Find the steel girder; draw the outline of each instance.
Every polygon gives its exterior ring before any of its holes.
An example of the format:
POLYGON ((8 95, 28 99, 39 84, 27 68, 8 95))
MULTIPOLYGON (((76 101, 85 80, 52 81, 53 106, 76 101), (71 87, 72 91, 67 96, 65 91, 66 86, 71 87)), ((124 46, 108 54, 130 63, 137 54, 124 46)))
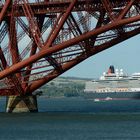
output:
POLYGON ((1 86, 0 95, 30 94, 37 89, 48 82, 66 71, 89 57, 125 40, 140 33, 140 0, 124 0, 123 2, 120 0, 75 0, 57 1, 53 0, 45 1, 41 0, 39 1, 17 0, 12 1, 10 0, 5 0, 0 5, 1 12, 0 15, 0 37, 1 42, 0 57, 0 77, 1 81, 0 82, 1 86))

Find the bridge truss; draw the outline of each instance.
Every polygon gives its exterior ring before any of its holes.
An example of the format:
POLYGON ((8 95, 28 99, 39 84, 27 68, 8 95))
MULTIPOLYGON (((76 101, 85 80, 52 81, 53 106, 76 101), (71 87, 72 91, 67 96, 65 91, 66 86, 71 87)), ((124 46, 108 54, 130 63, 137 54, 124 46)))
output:
POLYGON ((117 44, 140 33, 140 0, 67 0, 1 0, 0 3, 0 70, 0 95, 8 96, 9 95, 28 95, 40 87, 63 73, 89 57, 117 44))

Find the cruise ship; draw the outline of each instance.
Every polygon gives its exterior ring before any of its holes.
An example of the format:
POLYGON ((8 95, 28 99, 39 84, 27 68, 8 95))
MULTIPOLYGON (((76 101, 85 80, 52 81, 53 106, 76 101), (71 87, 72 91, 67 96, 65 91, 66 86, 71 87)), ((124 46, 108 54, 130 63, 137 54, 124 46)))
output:
POLYGON ((88 98, 92 98, 96 101, 103 100, 118 100, 123 99, 121 100, 136 99, 140 99, 140 73, 133 73, 133 74, 129 76, 123 72, 123 69, 114 69, 114 67, 115 66, 111 65, 108 70, 108 71, 103 73, 103 74, 98 80, 94 80, 86 82, 86 84, 84 92, 85 92, 84 96, 88 98))

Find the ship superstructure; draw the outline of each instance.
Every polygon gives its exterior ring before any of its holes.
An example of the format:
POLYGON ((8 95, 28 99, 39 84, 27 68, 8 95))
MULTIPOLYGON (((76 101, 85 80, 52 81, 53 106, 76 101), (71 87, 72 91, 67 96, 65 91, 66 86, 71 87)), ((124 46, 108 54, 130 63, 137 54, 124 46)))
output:
POLYGON ((124 97, 128 97, 129 94, 129 97, 133 96, 135 94, 140 94, 140 73, 135 73, 130 76, 129 76, 123 72, 123 69, 118 70, 117 68, 115 71, 114 66, 110 66, 107 72, 104 72, 102 76, 98 80, 94 80, 86 82, 85 90, 85 94, 89 94, 90 92, 90 95, 94 95, 95 98, 96 96, 96 95, 100 97, 100 96, 103 97, 120 97, 118 98, 124 97))

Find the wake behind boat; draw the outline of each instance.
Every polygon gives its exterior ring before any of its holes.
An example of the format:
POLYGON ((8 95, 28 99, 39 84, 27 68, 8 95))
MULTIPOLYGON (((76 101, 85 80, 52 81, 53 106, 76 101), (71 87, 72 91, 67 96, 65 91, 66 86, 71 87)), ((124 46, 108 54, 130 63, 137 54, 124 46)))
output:
POLYGON ((86 84, 84 92, 85 92, 84 96, 88 98, 91 98, 99 100, 105 100, 110 99, 108 100, 127 99, 140 99, 140 73, 135 73, 130 76, 129 76, 123 72, 123 69, 118 70, 117 68, 115 71, 114 66, 110 66, 107 72, 104 72, 102 76, 98 80, 94 80, 86 82, 86 84))

